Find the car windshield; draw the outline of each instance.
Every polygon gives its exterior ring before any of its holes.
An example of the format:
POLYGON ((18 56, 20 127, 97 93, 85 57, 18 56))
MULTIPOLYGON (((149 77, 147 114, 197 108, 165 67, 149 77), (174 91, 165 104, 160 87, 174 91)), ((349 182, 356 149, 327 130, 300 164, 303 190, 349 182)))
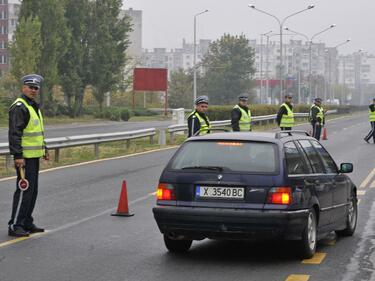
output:
POLYGON ((277 151, 277 146, 271 143, 255 142, 220 141, 193 141, 191 142, 187 142, 181 149, 173 160, 170 166, 171 169, 180 170, 187 170, 191 169, 192 171, 207 170, 219 170, 237 172, 262 173, 274 173, 278 170, 277 151))

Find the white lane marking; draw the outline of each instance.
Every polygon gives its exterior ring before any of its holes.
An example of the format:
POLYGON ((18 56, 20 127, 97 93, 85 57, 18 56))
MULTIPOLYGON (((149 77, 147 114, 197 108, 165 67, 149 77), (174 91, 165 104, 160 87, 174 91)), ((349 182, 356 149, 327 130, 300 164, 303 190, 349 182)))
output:
POLYGON ((375 167, 369 174, 363 182, 361 183, 360 188, 364 188, 367 187, 368 184, 373 177, 374 177, 375 173, 375 167))
POLYGON ((366 194, 366 190, 359 190, 357 191, 357 195, 358 195, 362 196, 366 194))
MULTIPOLYGON (((92 164, 109 161, 127 158, 139 156, 147 154, 149 154, 173 149, 179 147, 177 146, 173 146, 171 147, 153 150, 132 154, 121 156, 120 156, 109 158, 100 159, 86 162, 74 164, 58 167, 53 168, 40 171, 40 173, 45 173, 63 169, 82 166, 92 164)), ((0 182, 16 179, 15 175, 14 177, 9 177, 1 179, 0 178, 0 182)))
MULTIPOLYGON (((359 232, 355 235, 360 237, 359 241, 355 248, 356 250, 351 258, 350 262, 346 267, 346 272, 343 277, 342 281, 350 281, 355 280, 358 275, 361 271, 362 263, 367 263, 365 262, 371 263, 374 253, 375 241, 373 238, 373 234, 375 230, 375 202, 373 202, 371 209, 369 212, 370 217, 369 217, 363 231, 359 232), (367 253, 370 248, 371 253, 367 253)), ((366 273, 372 274, 371 278, 365 280, 374 280, 375 274, 374 270, 366 270, 366 273)))

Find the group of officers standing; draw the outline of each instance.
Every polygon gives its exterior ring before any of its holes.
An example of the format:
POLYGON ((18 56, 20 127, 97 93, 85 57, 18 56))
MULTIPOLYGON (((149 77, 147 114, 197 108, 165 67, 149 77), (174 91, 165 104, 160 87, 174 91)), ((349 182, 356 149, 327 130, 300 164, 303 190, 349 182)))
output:
MULTIPOLYGON (((188 136, 204 135, 210 132, 212 128, 207 114, 209 100, 207 96, 200 96, 195 101, 195 110, 188 116, 188 136)), ((231 124, 233 132, 248 132, 252 130, 251 124, 252 120, 251 111, 248 104, 248 95, 240 95, 238 104, 235 105, 231 112, 231 124)), ((292 130, 295 123, 294 114, 294 110, 292 102, 293 98, 292 94, 286 94, 284 102, 279 108, 276 119, 277 123, 281 130, 292 130)), ((325 112, 322 106, 322 99, 316 97, 313 104, 310 109, 309 120, 312 126, 312 136, 319 140, 321 135, 322 129, 325 124, 325 112)))

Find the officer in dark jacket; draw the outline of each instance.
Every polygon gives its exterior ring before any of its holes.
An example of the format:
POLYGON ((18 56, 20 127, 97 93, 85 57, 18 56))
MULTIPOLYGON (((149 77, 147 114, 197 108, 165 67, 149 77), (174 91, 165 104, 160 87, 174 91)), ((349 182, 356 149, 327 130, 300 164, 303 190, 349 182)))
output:
POLYGON ((374 97, 373 102, 369 107, 369 120, 371 125, 371 129, 367 136, 363 139, 368 143, 371 138, 372 136, 374 144, 375 142, 375 99, 374 97))
POLYGON ((12 105, 9 110, 9 146, 10 152, 14 157, 15 166, 17 171, 17 183, 19 182, 23 173, 30 187, 23 189, 17 185, 13 198, 13 205, 11 218, 8 224, 9 225, 8 232, 9 236, 22 237, 29 236, 30 233, 44 232, 44 229, 38 227, 34 224, 32 215, 37 198, 38 190, 39 161, 42 156, 47 161, 49 157, 45 146, 44 137, 43 117, 36 100, 43 78, 37 74, 25 75, 22 79, 22 95, 12 105))
POLYGON ((318 140, 320 140, 320 139, 322 128, 325 124, 325 117, 324 110, 322 106, 322 99, 320 98, 315 98, 314 103, 311 107, 310 110, 309 116, 310 122, 312 126, 312 132, 313 132, 312 136, 318 140))
POLYGON ((195 101, 195 109, 189 116, 187 122, 188 120, 188 137, 196 136, 200 135, 201 136, 210 133, 211 126, 210 123, 209 119, 206 113, 208 109, 208 104, 209 100, 207 96, 199 96, 195 101))
POLYGON ((235 105, 231 112, 231 120, 232 130, 236 132, 247 132, 251 131, 251 112, 248 106, 248 96, 246 95, 240 95, 239 98, 239 104, 235 105))

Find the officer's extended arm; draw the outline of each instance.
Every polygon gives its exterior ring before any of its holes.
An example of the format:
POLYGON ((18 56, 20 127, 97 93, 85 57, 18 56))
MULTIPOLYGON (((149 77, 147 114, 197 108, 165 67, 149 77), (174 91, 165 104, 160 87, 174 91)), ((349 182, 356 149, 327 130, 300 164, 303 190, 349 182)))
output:
POLYGON ((23 159, 23 151, 21 141, 23 135, 23 131, 26 127, 30 117, 29 117, 28 113, 24 110, 22 105, 15 105, 10 109, 9 114, 9 134, 8 132, 9 145, 10 155, 14 155, 14 159, 23 159))
POLYGON ((287 108, 286 110, 285 106, 284 106, 280 107, 280 108, 277 114, 276 120, 278 125, 280 125, 282 117, 285 114, 287 114, 287 108))
POLYGON ((236 108, 232 110, 231 115, 231 120, 232 130, 235 131, 240 131, 239 122, 239 121, 241 117, 241 113, 239 109, 236 108))

